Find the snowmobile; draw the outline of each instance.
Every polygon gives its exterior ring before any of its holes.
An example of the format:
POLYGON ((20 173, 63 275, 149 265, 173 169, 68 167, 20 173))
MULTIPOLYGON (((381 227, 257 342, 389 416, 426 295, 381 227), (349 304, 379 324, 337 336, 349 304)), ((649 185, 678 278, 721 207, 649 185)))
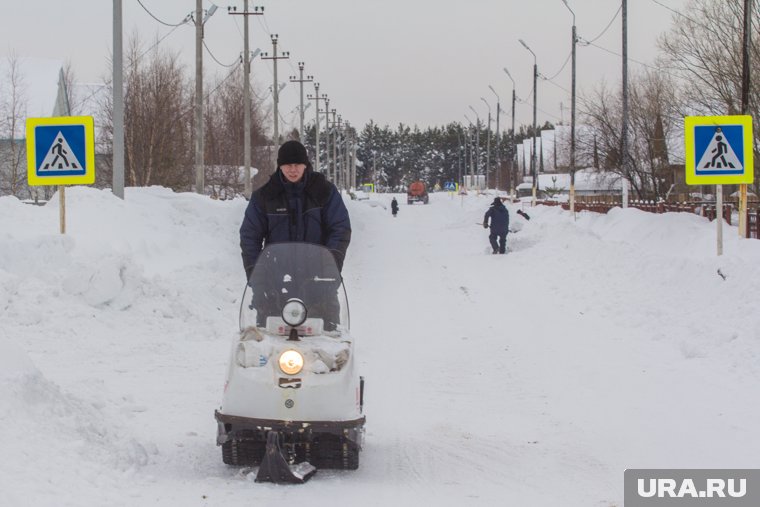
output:
POLYGON ((340 272, 330 250, 320 245, 301 243, 276 243, 263 248, 249 277, 240 308, 239 333, 233 341, 222 403, 215 415, 218 425, 217 445, 221 445, 223 462, 229 465, 259 466, 257 481, 304 483, 318 468, 357 469, 364 436, 364 379, 358 375, 354 340, 349 331, 349 310, 340 272))

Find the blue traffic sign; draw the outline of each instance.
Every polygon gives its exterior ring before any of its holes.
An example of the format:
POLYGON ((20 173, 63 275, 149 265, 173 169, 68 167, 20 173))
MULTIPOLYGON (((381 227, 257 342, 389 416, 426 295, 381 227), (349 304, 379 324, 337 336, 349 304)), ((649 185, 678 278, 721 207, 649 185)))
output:
POLYGON ((685 180, 688 185, 733 184, 745 184, 752 183, 754 178, 752 117, 748 115, 735 115, 731 116, 688 116, 684 118, 685 170, 685 180))
POLYGON ((27 118, 26 126, 27 138, 27 175, 29 185, 48 185, 93 184, 95 179, 94 134, 94 124, 92 116, 77 117, 27 118))
POLYGON ((63 176, 76 176, 86 174, 85 139, 85 129, 83 125, 48 125, 35 127, 36 144, 35 148, 36 152, 36 173, 39 178, 46 175, 63 176))
POLYGON ((744 129, 742 125, 729 125, 713 126, 700 125, 694 127, 695 158, 696 162, 695 169, 695 175, 719 175, 744 174, 744 146, 743 133, 744 129))

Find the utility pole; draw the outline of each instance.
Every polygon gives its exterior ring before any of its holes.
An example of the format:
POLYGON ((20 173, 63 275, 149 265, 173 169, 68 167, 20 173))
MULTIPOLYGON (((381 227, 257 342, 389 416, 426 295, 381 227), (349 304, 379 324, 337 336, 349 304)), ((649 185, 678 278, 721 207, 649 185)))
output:
POLYGON ((517 166, 517 152, 515 142, 515 105, 516 99, 515 84, 514 80, 506 67, 503 67, 504 71, 512 82, 513 86, 512 92, 511 111, 511 123, 510 146, 509 152, 511 156, 510 165, 510 171, 508 175, 508 185, 511 196, 514 194, 515 181, 517 177, 517 171, 515 170, 517 166))
POLYGON ((537 79, 538 75, 537 64, 537 58, 535 54, 521 38, 519 42, 532 54, 534 59, 533 86, 533 148, 531 156, 531 170, 533 179, 532 194, 532 206, 536 205, 537 189, 536 158, 537 152, 536 140, 537 130, 537 79))
POLYGON ((203 84, 202 61, 202 48, 204 33, 203 29, 206 21, 213 15, 217 8, 213 3, 211 8, 203 16, 202 0, 196 0, 196 7, 194 19, 196 31, 196 55, 195 98, 195 134, 196 138, 195 149, 196 185, 196 192, 200 194, 205 192, 204 147, 204 128, 203 105, 203 84))
POLYGON ((474 149, 472 145, 473 139, 473 135, 471 131, 473 126, 473 124, 465 114, 465 117, 468 121, 471 128, 467 130, 469 136, 467 140, 469 147, 470 177, 471 175, 470 185, 474 187, 475 177, 475 170, 474 149))
POLYGON ((122 21, 122 0, 113 0, 113 128, 113 156, 112 193, 124 200, 124 184, 125 180, 124 167, 124 113, 123 80, 122 21))
POLYGON ((340 176, 338 172, 338 153, 339 131, 341 124, 341 120, 338 116, 337 121, 336 119, 337 113, 335 109, 332 109, 333 120, 332 124, 334 132, 333 147, 333 164, 334 183, 340 188, 341 183, 340 180, 340 176))
POLYGON ((352 183, 353 188, 357 188, 356 160, 357 148, 356 138, 352 137, 352 162, 351 160, 352 168, 352 183))
POLYGON ((331 178, 331 172, 330 149, 330 139, 329 116, 329 104, 330 100, 326 94, 323 94, 323 98, 325 103, 325 109, 324 111, 326 120, 325 127, 325 140, 326 148, 325 146, 326 159, 325 176, 332 181, 334 181, 334 177, 331 178))
POLYGON ((350 190, 352 186, 351 183, 352 178, 351 178, 350 155, 350 145, 351 141, 350 137, 350 125, 346 120, 344 128, 345 132, 344 147, 344 162, 345 166, 344 170, 345 180, 344 180, 346 189, 350 190))
POLYGON ((488 115, 487 138, 487 157, 485 173, 486 173, 486 187, 488 188, 489 184, 491 171, 490 160, 491 128, 490 130, 491 120, 491 110, 489 105, 485 98, 481 97, 488 109, 488 115))
MULTIPOLYGON (((479 143, 480 123, 479 116, 476 110, 471 106, 467 106, 472 110, 476 117, 476 130, 475 153, 475 170, 474 174, 479 174, 479 157, 480 153, 479 151, 480 147, 479 143)), ((473 179, 473 185, 474 183, 474 177, 473 179)))
MULTIPOLYGON (((627 209, 627 179, 629 175, 628 166, 628 118, 629 114, 628 93, 628 73, 627 69, 628 55, 627 32, 627 0, 622 0, 622 78, 623 82, 622 97, 623 104, 622 105, 623 111, 621 139, 621 146, 622 168, 624 176, 622 184, 624 185, 622 207, 627 209)), ((722 199, 719 189, 718 197, 722 199)), ((718 186, 720 190, 723 187, 718 186)))
MULTIPOLYGON (((744 0, 743 44, 742 49, 742 115, 749 115, 750 72, 750 55, 751 33, 751 15, 753 0, 744 0)), ((740 237, 747 238, 747 184, 740 184, 739 223, 739 233, 740 237)))
POLYGON ((499 128, 500 108, 500 98, 491 85, 488 86, 495 95, 496 95, 497 99, 496 129, 496 189, 498 190, 500 187, 501 159, 500 148, 500 132, 499 128))
POLYGON ((278 110, 279 96, 277 65, 277 61, 281 59, 289 59, 289 52, 284 52, 278 56, 277 52, 278 34, 272 34, 271 39, 273 47, 273 53, 271 57, 266 53, 262 53, 262 59, 267 60, 273 60, 273 77, 274 81, 273 90, 273 99, 274 103, 273 107, 274 121, 274 137, 273 141, 276 147, 280 145, 279 136, 279 114, 278 110))
POLYGON ((228 14, 233 15, 242 15, 244 20, 244 37, 243 66, 243 77, 244 81, 243 88, 244 118, 244 138, 243 142, 244 158, 244 196, 249 199, 252 192, 251 167, 251 107, 250 84, 250 66, 251 58, 249 48, 249 24, 248 17, 251 15, 263 15, 264 11, 264 7, 254 6, 252 12, 248 10, 248 0, 244 0, 243 12, 238 13, 236 6, 228 7, 228 14))
POLYGON ((318 83, 314 83, 315 91, 315 95, 308 95, 307 99, 316 101, 315 114, 316 118, 315 119, 315 171, 320 173, 320 156, 319 152, 320 144, 319 134, 320 128, 320 118, 319 101, 322 99, 326 99, 326 95, 321 96, 320 98, 319 91, 320 84, 318 83))
POLYGON ((573 17, 572 32, 572 74, 571 97, 571 134, 570 157, 570 210, 573 214, 575 210, 575 179, 576 165, 575 161, 576 143, 576 47, 577 41, 576 20, 574 12, 570 7, 567 0, 563 0, 563 2, 571 13, 573 17))
POLYGON ((305 80, 303 74, 304 66, 304 62, 298 62, 299 72, 299 77, 293 76, 290 77, 290 82, 298 82, 300 86, 300 128, 299 132, 302 142, 304 139, 304 106, 303 83, 309 82, 313 82, 313 76, 307 76, 305 80))
POLYGON ((458 149, 458 182, 457 180, 458 185, 462 185, 462 153, 463 149, 462 136, 462 129, 461 124, 457 133, 458 135, 458 140, 459 144, 458 149))
POLYGON ((196 137, 195 141, 196 192, 203 195, 205 186, 204 177, 204 133, 203 108, 202 56, 203 25, 202 18, 202 0, 196 0, 195 22, 196 34, 196 60, 195 93, 195 131, 196 137))

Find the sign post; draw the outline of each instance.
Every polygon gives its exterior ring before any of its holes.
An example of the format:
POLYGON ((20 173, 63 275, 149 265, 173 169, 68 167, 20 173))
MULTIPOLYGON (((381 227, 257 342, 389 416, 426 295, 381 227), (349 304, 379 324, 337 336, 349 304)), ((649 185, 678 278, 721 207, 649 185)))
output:
POLYGON ((687 185, 716 185, 717 255, 722 255, 723 190, 722 184, 748 184, 753 182, 753 148, 752 117, 748 115, 735 115, 733 116, 688 116, 684 118, 685 136, 685 179, 687 185))
POLYGON ((60 232, 65 235, 65 185, 93 184, 95 180, 94 145, 94 119, 90 116, 73 117, 27 118, 26 125, 27 177, 29 186, 57 185, 59 189, 59 200, 60 232))

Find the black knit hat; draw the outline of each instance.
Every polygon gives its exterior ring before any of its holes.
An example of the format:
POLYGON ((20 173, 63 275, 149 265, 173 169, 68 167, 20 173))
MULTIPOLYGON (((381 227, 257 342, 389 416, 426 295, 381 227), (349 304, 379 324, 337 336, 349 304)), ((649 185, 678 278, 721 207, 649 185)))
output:
POLYGON ((493 202, 494 205, 502 204, 502 202, 501 198, 497 197, 496 197, 493 202))
POLYGON ((299 141, 291 140, 282 144, 278 150, 277 165, 278 167, 289 164, 304 164, 310 167, 310 163, 306 149, 299 141))

